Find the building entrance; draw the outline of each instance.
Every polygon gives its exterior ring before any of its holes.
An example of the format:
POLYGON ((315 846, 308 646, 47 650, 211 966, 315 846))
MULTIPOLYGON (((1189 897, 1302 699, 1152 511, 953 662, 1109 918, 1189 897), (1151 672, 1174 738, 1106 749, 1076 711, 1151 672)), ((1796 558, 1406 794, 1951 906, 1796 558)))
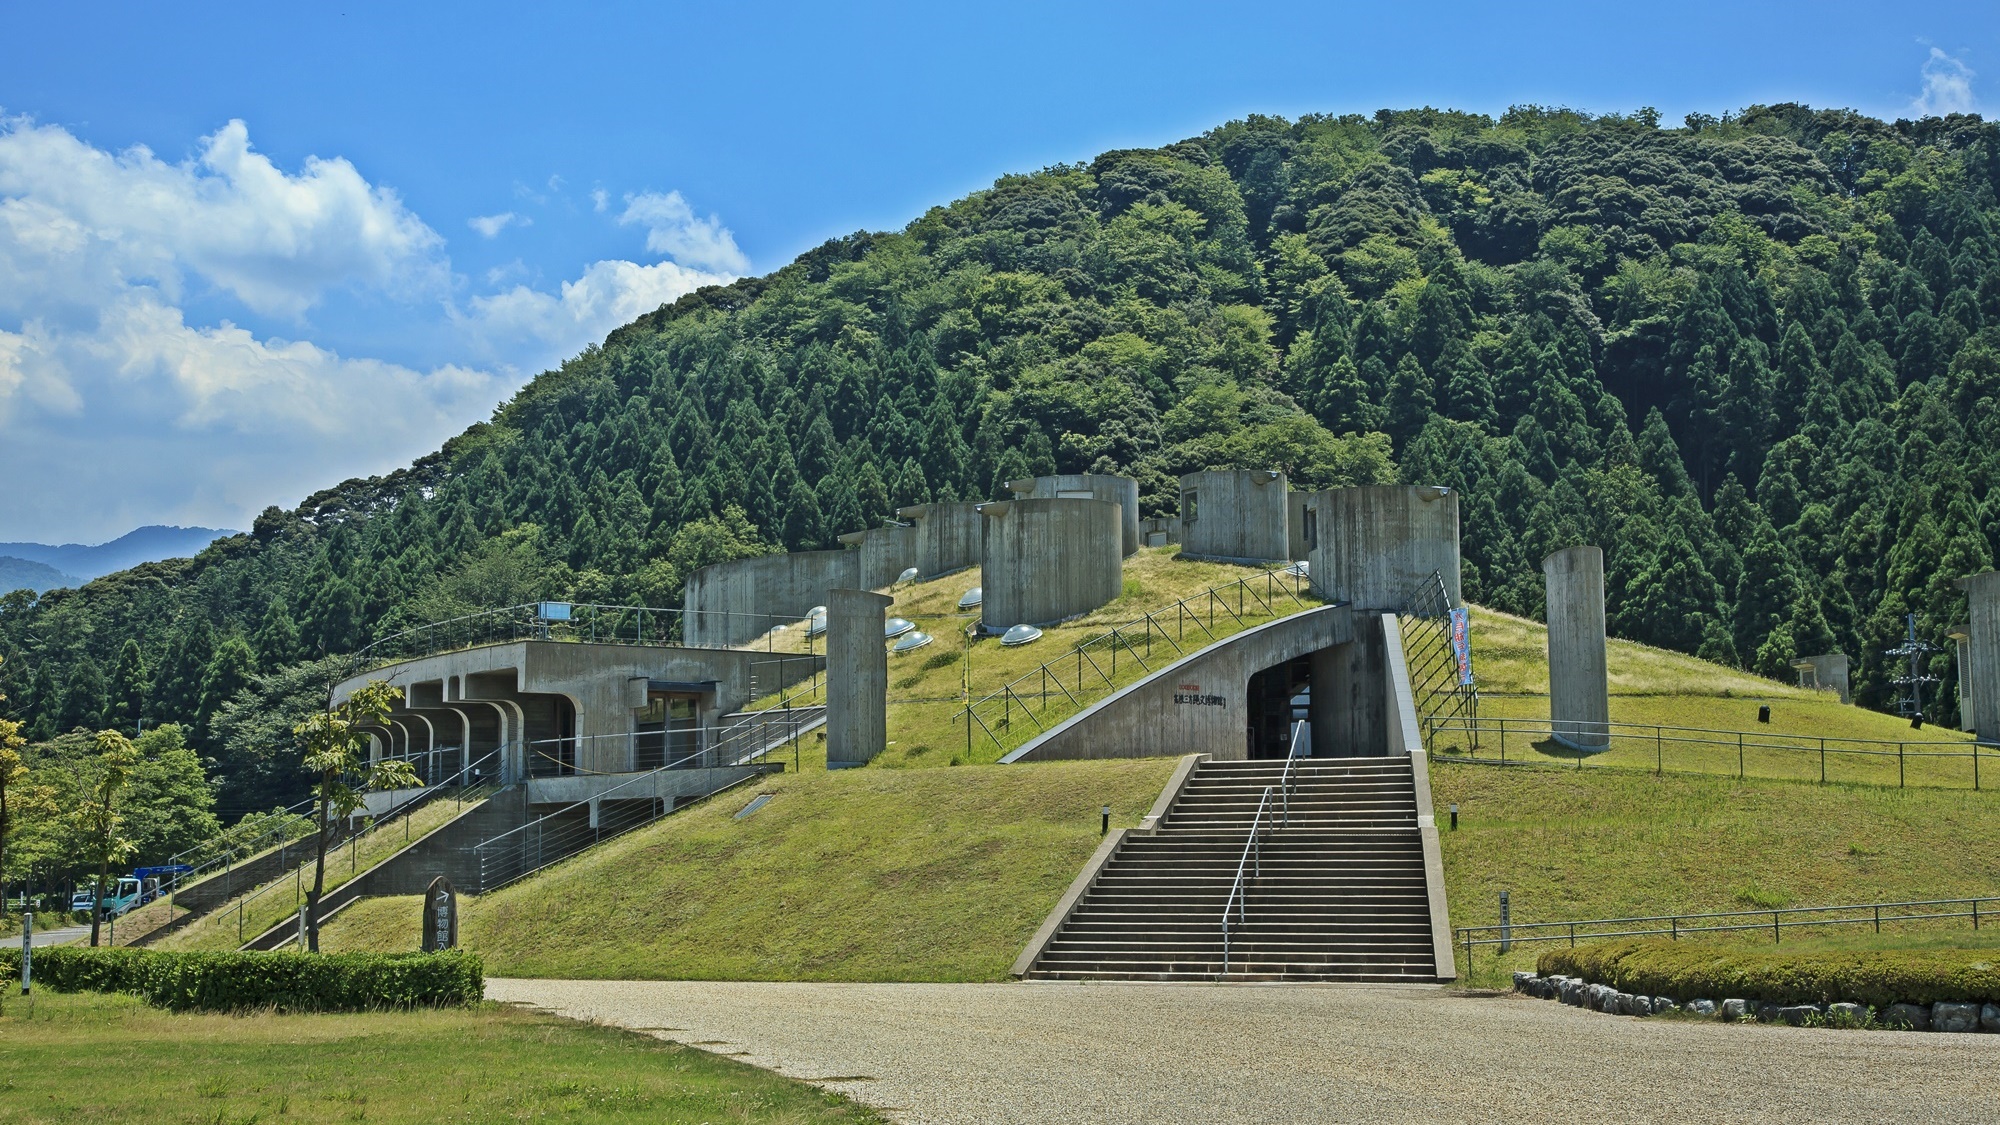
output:
POLYGON ((1311 661, 1309 656, 1303 656, 1260 671, 1251 677, 1248 687, 1249 724, 1247 734, 1247 756, 1252 759, 1282 759, 1290 752, 1293 723, 1305 719, 1306 693, 1310 691, 1311 661))
POLYGON ((697 696, 649 690, 647 707, 637 713, 633 769, 648 770, 670 765, 692 766, 698 764, 693 757, 700 748, 697 721, 697 696))

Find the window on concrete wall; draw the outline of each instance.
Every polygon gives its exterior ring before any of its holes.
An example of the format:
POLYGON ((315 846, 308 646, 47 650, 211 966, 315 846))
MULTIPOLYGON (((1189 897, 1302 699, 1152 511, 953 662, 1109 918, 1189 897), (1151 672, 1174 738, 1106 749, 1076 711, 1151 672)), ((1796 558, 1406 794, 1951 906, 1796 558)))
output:
POLYGON ((1316 510, 1310 507, 1306 507, 1303 514, 1302 540, 1310 549, 1319 547, 1316 525, 1316 510))
POLYGON ((1198 493, 1194 490, 1183 491, 1181 498, 1181 517, 1184 522, 1195 522, 1198 517, 1198 493))

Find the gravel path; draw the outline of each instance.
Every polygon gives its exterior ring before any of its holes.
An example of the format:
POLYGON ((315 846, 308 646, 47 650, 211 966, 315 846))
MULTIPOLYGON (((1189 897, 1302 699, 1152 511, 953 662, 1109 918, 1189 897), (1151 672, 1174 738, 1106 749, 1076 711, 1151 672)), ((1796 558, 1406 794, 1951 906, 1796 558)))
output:
POLYGON ((489 980, 488 997, 652 1032, 839 1090, 914 1125, 1059 1122, 1167 1125, 1300 1122, 1575 1122, 1709 1120, 1855 1121, 2000 1120, 2000 1035, 1849 1032, 1614 1017, 1515 996, 1465 997, 1434 989, 1300 986, 826 984, 489 980))

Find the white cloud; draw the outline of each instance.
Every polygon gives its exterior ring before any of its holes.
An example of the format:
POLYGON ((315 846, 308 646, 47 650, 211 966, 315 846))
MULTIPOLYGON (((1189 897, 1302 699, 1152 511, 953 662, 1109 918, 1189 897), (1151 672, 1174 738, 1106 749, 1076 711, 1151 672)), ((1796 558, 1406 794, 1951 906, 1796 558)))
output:
POLYGON ((194 160, 169 165, 141 146, 114 155, 89 145, 63 129, 16 118, 0 122, 0 194, 9 206, 33 211, 28 222, 12 222, 13 243, 0 245, 0 256, 89 258, 69 266, 115 279, 118 284, 152 284, 175 300, 188 272, 227 292, 256 312, 298 316, 335 286, 358 286, 399 293, 440 292, 447 281, 439 237, 386 188, 371 186, 347 160, 308 158, 297 175, 287 175, 251 148, 245 123, 234 120, 206 139, 194 160))
POLYGON ((495 238, 510 225, 526 227, 533 224, 530 218, 509 211, 487 216, 479 216, 468 219, 468 226, 483 237, 490 240, 495 238))
POLYGON ((601 188, 595 188, 590 194, 594 211, 600 213, 607 209, 609 197, 607 192, 601 188))
POLYGON ((626 208, 619 220, 621 224, 638 224, 648 228, 646 247, 649 252, 669 255, 677 261, 694 268, 740 275, 749 269, 748 259, 735 244, 733 236, 713 213, 705 219, 698 218, 677 190, 663 194, 651 192, 626 196, 626 208))
POLYGON ((593 262, 577 280, 563 282, 558 296, 517 284, 512 290, 472 299, 470 313, 460 318, 469 334, 497 353, 531 357, 532 368, 550 366, 602 339, 609 331, 701 287, 731 282, 735 276, 691 269, 670 261, 645 266, 622 259, 593 262))
POLYGON ((1976 103, 1972 89, 1972 79, 1977 75, 1963 61, 1934 46, 1921 69, 1923 92, 1912 102, 1912 109, 1920 116, 1940 116, 1955 113, 1970 113, 1975 111, 1976 103))

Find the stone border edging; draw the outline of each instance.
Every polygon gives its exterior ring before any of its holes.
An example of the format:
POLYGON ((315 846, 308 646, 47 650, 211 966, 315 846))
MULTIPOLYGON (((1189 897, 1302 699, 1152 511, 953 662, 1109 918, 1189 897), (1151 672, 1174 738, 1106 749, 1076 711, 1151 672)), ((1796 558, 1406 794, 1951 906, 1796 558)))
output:
POLYGON ((1584 978, 1517 971, 1513 973, 1514 991, 1540 999, 1547 999, 1608 1014, 1642 1016, 1679 1012, 1730 1022, 1743 1020, 1804 1026, 1809 1023, 1845 1027, 1964 1033, 1984 1031, 2000 1033, 2000 1003, 1942 1001, 1927 1005, 1898 1003, 1881 1010, 1857 1003, 1783 1005, 1732 998, 1718 1001, 1702 998, 1680 1001, 1661 996, 1648 997, 1621 992, 1608 985, 1589 983, 1584 978))

